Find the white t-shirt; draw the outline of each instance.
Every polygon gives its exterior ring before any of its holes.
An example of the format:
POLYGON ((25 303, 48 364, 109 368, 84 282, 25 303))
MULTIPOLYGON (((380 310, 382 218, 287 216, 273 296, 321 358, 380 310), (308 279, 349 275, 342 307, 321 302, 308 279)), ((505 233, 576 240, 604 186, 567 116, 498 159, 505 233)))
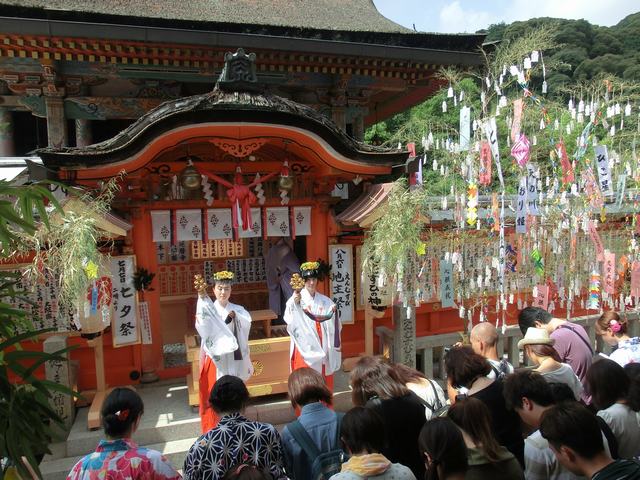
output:
POLYGON ((540 372, 548 383, 553 383, 551 382, 566 383, 572 390, 576 400, 579 400, 583 391, 583 387, 580 381, 569 364, 562 363, 558 369, 547 372, 540 372))
MULTIPOLYGON (((436 410, 445 405, 446 405, 446 399, 444 391, 437 383, 435 380, 428 381, 427 379, 423 379, 423 381, 419 383, 409 383, 405 386, 430 405, 436 410)), ((425 404, 425 414, 426 420, 430 420, 433 415, 433 410, 428 408, 425 404)))
POLYGON ((628 405, 619 403, 615 403, 606 409, 598 411, 597 415, 603 419, 611 429, 618 443, 618 452, 620 458, 629 459, 640 455, 640 426, 638 423, 636 412, 630 409, 628 405))

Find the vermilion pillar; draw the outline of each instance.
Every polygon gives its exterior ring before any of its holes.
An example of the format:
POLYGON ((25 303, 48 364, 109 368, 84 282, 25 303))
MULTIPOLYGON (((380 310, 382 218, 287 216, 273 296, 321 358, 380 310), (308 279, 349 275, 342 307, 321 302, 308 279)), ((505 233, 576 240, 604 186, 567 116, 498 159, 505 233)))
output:
MULTIPOLYGON (((142 351, 142 383, 155 382, 158 378, 156 371, 163 367, 163 342, 160 321, 160 292, 157 286, 152 283, 153 291, 144 292, 144 300, 148 303, 151 327, 152 345, 141 345, 142 351)), ((150 212, 143 208, 133 209, 131 222, 133 226, 132 231, 133 246, 136 257, 137 266, 145 268, 150 272, 158 274, 158 267, 156 253, 152 239, 152 229, 150 212)))

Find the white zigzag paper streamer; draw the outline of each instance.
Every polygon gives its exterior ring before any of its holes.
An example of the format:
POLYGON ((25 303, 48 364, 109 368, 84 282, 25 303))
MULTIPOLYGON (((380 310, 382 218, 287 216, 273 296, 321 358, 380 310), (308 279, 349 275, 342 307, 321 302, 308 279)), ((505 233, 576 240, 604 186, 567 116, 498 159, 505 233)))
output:
POLYGON ((201 184, 204 198, 205 198, 207 206, 211 206, 213 203, 213 198, 211 186, 206 175, 201 175, 201 184))
MULTIPOLYGON (((257 184, 254 188, 259 205, 264 205, 264 204, 266 200, 264 192, 264 190, 261 183, 257 183, 257 184)), ((254 181, 258 181, 261 178, 259 173, 256 173, 256 175, 254 181)))
POLYGON ((288 196, 288 192, 285 190, 280 190, 281 204, 282 205, 288 205, 290 200, 288 196))

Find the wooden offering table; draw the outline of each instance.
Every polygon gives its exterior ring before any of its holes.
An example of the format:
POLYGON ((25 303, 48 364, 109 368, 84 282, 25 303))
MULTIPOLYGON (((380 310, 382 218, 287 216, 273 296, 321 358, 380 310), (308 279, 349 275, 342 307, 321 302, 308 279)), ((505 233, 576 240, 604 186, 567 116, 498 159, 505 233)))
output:
MULTIPOLYGON (((271 328, 271 320, 276 319, 277 315, 272 310, 267 309, 263 310, 255 310, 250 312, 253 324, 261 323, 259 330, 252 328, 249 344, 251 358, 254 369, 253 375, 246 383, 250 394, 255 397, 272 394, 283 393, 287 391, 287 383, 290 367, 289 351, 290 347, 290 339, 284 326, 271 328)), ((189 331, 185 336, 187 359, 191 365, 191 372, 187 377, 187 381, 189 396, 189 404, 196 407, 199 403, 199 374, 200 338, 196 331, 189 331)))

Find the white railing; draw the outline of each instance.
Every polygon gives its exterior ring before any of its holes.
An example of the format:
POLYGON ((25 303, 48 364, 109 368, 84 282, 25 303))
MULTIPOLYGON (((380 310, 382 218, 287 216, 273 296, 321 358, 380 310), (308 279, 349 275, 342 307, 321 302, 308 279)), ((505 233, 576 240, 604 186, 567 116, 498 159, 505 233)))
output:
MULTIPOLYGON (((434 363, 438 365, 438 377, 444 380, 444 348, 449 347, 461 340, 461 335, 458 331, 451 333, 416 337, 416 352, 421 358, 421 363, 417 366, 428 378, 434 378, 434 363)), ((497 348, 499 356, 506 354, 508 361, 518 368, 521 364, 521 356, 517 344, 522 337, 520 328, 516 325, 507 327, 505 333, 500 335, 497 348)), ((595 336, 595 323, 600 314, 572 318, 571 321, 583 326, 591 339, 592 345, 596 345, 599 352, 610 353, 610 348, 595 336)), ((386 326, 378 326, 375 330, 379 340, 380 352, 389 358, 394 359, 393 345, 394 331, 386 326)), ((630 336, 637 336, 640 332, 639 312, 627 312, 626 316, 629 322, 628 332, 630 336)))

